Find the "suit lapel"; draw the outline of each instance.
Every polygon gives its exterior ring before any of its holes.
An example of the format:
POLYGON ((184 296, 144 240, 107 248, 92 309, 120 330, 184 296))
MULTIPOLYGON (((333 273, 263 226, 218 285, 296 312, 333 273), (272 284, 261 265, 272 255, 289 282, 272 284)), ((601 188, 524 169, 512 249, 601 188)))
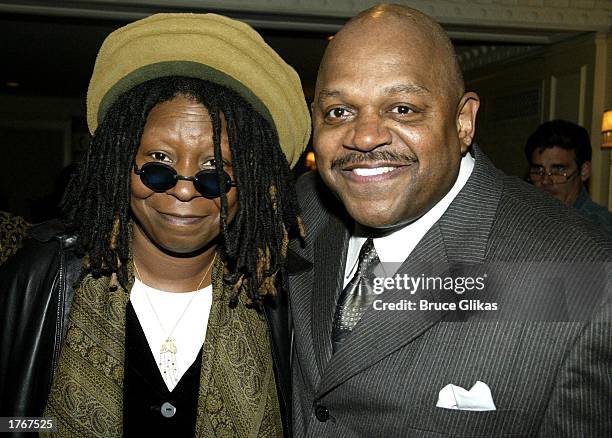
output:
MULTIPOLYGON (((430 328, 445 315, 441 312, 436 312, 375 310, 371 308, 366 311, 341 350, 331 356, 317 390, 317 397, 321 396, 335 387, 413 340, 430 328)), ((402 265, 396 273, 418 276, 422 275, 443 275, 448 266, 440 226, 434 225, 414 250, 412 255, 402 265)), ((420 299, 427 299, 435 303, 444 299, 436 292, 420 292, 412 296, 404 290, 390 290, 383 293, 379 298, 386 303, 393 303, 405 299, 416 301, 420 299)), ((328 325, 327 343, 329 343, 331 328, 331 318, 328 325)))
POLYGON ((343 285, 343 276, 345 268, 346 253, 349 239, 349 234, 345 224, 336 217, 332 217, 327 226, 318 237, 314 244, 314 270, 317 275, 313 278, 312 305, 312 336, 317 364, 321 373, 326 367, 328 362, 332 356, 331 337, 332 324, 335 311, 337 297, 343 285))
POLYGON ((503 184, 498 175, 498 171, 478 147, 473 145, 475 164, 472 174, 464 187, 453 201, 438 223, 441 229, 449 261, 453 263, 466 263, 475 264, 484 263, 488 246, 490 232, 496 216, 503 188, 503 184))

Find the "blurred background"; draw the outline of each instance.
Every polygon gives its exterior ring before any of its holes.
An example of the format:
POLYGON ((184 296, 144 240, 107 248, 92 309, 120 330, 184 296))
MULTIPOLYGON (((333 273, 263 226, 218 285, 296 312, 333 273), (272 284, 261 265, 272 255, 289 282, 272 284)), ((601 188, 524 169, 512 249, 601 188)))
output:
MULTIPOLYGON (((362 0, 164 0, 0 1, 0 145, 3 165, 0 174, 0 209, 36 222, 52 216, 68 175, 88 144, 89 136, 85 120, 85 95, 97 52, 104 38, 118 27, 157 12, 215 12, 245 21, 257 29, 277 52, 299 72, 308 101, 312 99, 317 68, 327 43, 347 19, 377 2, 362 0)), ((590 132, 593 149, 592 171, 589 190, 593 200, 610 208, 612 204, 610 151, 602 134, 602 119, 606 109, 612 109, 612 0, 395 0, 427 13, 443 25, 450 35, 456 48, 468 88, 479 93, 482 100, 478 118, 476 140, 499 168, 507 173, 523 177, 527 169, 523 148, 528 135, 543 121, 561 118, 580 124, 590 132)), ((305 155, 296 172, 304 171, 313 160, 305 155)))

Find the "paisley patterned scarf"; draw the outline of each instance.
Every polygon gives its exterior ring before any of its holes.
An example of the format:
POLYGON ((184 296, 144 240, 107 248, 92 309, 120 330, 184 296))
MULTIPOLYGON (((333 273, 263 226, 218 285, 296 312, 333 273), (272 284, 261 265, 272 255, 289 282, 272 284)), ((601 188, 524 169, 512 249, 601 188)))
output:
MULTIPOLYGON (((282 437, 282 428, 267 326, 264 316, 252 308, 248 308, 242 293, 237 306, 230 306, 229 300, 230 288, 222 280, 223 264, 217 260, 213 272, 213 300, 203 349, 197 412, 196 437, 282 437)), ((49 435, 64 437, 122 437, 123 377, 125 334, 125 310, 130 294, 120 287, 114 291, 109 290, 109 278, 104 277, 97 279, 88 276, 81 283, 75 294, 70 312, 68 326, 44 415, 56 418, 57 432, 49 435)), ((129 290, 133 283, 133 264, 129 263, 129 290)))

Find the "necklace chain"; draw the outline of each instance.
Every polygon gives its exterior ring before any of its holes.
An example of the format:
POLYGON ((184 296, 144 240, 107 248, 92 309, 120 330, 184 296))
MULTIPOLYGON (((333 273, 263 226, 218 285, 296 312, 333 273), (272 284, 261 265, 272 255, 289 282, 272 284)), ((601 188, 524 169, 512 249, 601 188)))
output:
MULTIPOLYGON (((216 253, 199 283, 196 290, 191 297, 169 333, 165 337, 161 344, 159 352, 159 360, 158 364, 162 377, 170 391, 174 389, 178 383, 179 379, 177 364, 177 347, 172 335, 189 308, 195 297, 199 292, 201 286, 211 269, 216 259, 216 253)), ((145 296, 161 329, 164 334, 167 333, 150 298, 148 288, 145 288, 145 296)), ((144 283, 143 278, 138 269, 135 258, 134 261, 134 268, 140 280, 144 283)))
MULTIPOLYGON (((172 329, 165 337, 166 339, 170 339, 176 328, 186 313, 187 310, 190 306, 201 286, 211 269, 215 261, 216 257, 216 252, 214 257, 203 276, 198 285, 195 292, 192 296, 179 317, 176 321, 172 329)), ((160 327, 164 333, 167 333, 150 298, 148 289, 145 289, 145 295, 148 302, 160 327)), ((133 262, 135 270, 139 278, 144 284, 144 280, 137 266, 135 258, 133 262)))

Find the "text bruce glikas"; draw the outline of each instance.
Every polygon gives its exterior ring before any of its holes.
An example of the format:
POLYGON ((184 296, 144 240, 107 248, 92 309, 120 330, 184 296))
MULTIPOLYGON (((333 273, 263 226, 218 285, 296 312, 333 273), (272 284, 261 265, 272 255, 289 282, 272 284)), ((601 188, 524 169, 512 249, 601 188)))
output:
POLYGON ((412 295, 421 290, 442 290, 454 292, 458 294, 462 294, 467 291, 479 291, 484 290, 486 274, 478 277, 428 277, 424 275, 418 276, 412 276, 405 274, 397 274, 393 277, 377 277, 373 279, 373 293, 380 294, 387 289, 404 290, 408 292, 412 295))
MULTIPOLYGON (((438 290, 453 292, 460 295, 472 291, 482 291, 485 287, 486 274, 478 277, 429 277, 424 275, 418 276, 412 276, 405 274, 397 274, 393 277, 379 277, 373 278, 373 292, 380 295, 386 290, 404 290, 413 295, 419 291, 438 290)), ((388 303, 378 299, 372 303, 374 310, 391 310, 452 311, 458 310, 467 311, 493 311, 498 310, 498 304, 482 301, 478 299, 465 299, 458 302, 431 302, 425 299, 415 301, 403 299, 398 302, 388 303)))

